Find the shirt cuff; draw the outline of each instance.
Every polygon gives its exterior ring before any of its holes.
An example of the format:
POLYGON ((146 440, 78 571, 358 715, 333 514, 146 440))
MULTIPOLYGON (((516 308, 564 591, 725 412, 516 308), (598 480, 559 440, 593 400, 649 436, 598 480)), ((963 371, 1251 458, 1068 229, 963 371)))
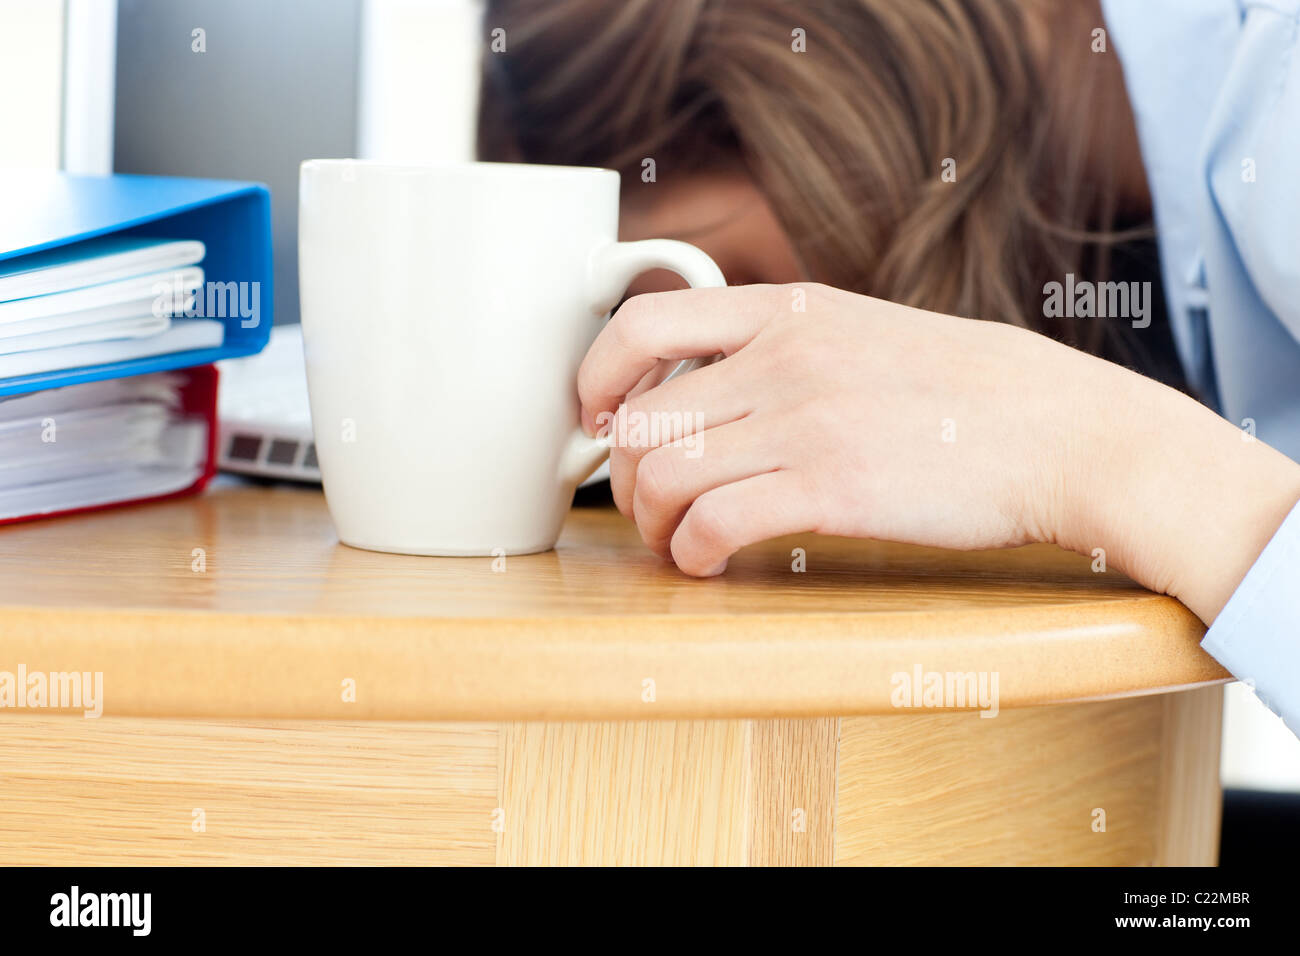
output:
POLYGON ((1284 722, 1289 729, 1300 737, 1300 506, 1298 502, 1280 526, 1206 634, 1201 646, 1240 680, 1252 686, 1257 697, 1284 722))

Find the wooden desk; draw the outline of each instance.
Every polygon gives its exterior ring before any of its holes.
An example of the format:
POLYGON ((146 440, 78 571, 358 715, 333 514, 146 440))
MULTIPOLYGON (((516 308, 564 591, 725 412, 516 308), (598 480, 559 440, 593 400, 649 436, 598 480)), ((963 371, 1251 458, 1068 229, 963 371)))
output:
POLYGON ((1227 675, 1196 646, 1204 628, 1180 605, 1051 547, 964 554, 812 536, 783 539, 743 551, 720 580, 690 580, 645 551, 634 528, 609 508, 575 508, 556 551, 504 561, 387 556, 339 546, 318 490, 224 486, 200 498, 0 529, 0 672, 103 672, 103 717, 35 708, 0 709, 0 862, 33 864, 182 863, 1207 863, 1217 858, 1220 687, 1227 675), (900 672, 996 676, 999 713, 892 705, 900 672))

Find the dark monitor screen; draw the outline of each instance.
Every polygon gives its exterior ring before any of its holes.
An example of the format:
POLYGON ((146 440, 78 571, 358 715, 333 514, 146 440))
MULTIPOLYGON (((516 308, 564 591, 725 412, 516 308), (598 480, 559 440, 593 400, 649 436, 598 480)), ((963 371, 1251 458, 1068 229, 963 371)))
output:
POLYGON ((307 158, 356 156, 357 138, 359 36, 361 0, 118 0, 114 172, 260 181, 271 187, 275 276, 274 314, 277 323, 298 322, 296 218, 298 165, 307 158))

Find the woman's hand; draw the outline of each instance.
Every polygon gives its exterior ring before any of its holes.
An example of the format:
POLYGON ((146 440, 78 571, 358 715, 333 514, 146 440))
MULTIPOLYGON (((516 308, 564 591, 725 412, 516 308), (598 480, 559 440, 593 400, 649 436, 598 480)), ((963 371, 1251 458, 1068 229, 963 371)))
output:
POLYGON ((635 520, 648 546, 693 576, 719 574, 734 551, 759 540, 800 531, 874 538, 950 548, 979 549, 1051 541, 1084 553, 1103 547, 1109 562, 1149 587, 1179 596, 1209 623, 1300 494, 1300 466, 1243 434, 1185 396, 1119 367, 1016 327, 937 315, 813 284, 688 290, 632 297, 595 341, 579 373, 584 425, 610 427, 612 492, 621 511, 635 520), (636 394, 636 387, 664 361, 719 353, 723 360, 636 394))

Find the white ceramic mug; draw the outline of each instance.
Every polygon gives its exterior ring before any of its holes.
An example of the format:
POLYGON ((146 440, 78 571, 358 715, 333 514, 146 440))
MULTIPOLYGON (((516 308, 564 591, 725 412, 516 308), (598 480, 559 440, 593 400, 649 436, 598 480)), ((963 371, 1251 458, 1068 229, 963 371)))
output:
POLYGON ((576 370, 601 326, 635 275, 653 268, 673 269, 694 287, 726 284, 716 264, 694 245, 668 240, 617 242, 619 174, 605 169, 481 163, 408 166, 349 160, 309 160, 301 166, 299 222, 300 296, 309 392, 316 446, 328 506, 342 542, 370 550, 433 555, 524 554, 553 548, 577 486, 608 455, 605 441, 585 437, 579 426, 576 370))

